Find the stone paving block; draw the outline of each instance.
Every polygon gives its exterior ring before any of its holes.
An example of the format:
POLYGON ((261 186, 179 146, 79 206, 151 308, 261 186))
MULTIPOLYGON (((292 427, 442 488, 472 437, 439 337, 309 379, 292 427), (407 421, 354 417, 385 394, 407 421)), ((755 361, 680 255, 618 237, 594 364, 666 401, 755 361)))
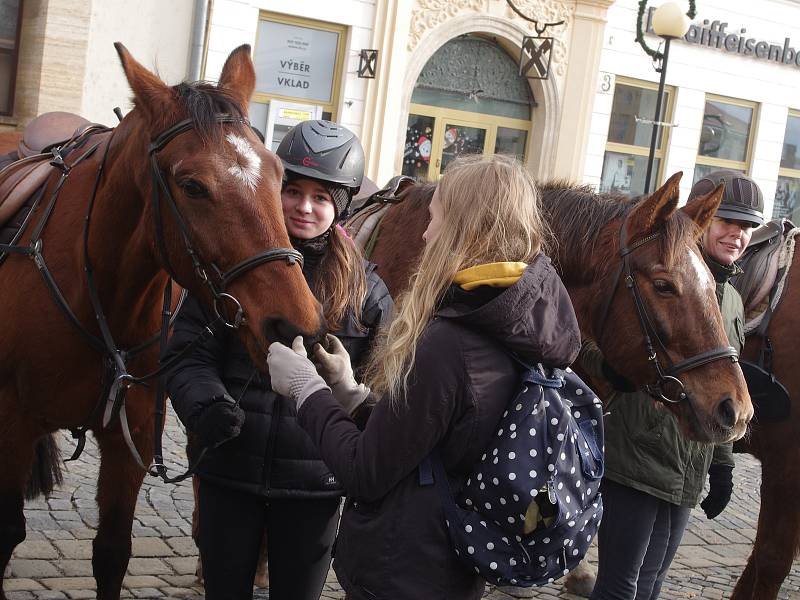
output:
POLYGON ((55 540, 53 543, 59 550, 64 557, 68 559, 90 559, 92 555, 92 542, 89 540, 55 540))
POLYGON ((58 552, 54 546, 48 541, 34 541, 27 539, 15 548, 13 556, 18 558, 35 559, 52 559, 58 557, 58 552))
POLYGON ((95 529, 84 527, 80 527, 70 530, 69 532, 75 539, 84 540, 93 540, 97 533, 97 530, 95 529))
POLYGON ((153 557, 172 556, 175 552, 159 537, 137 537, 132 540, 132 556, 137 557, 153 557))
POLYGON ((93 576, 92 565, 90 559, 62 559, 54 562, 55 566, 67 577, 89 577, 93 576))
POLYGON ((164 559, 178 575, 194 575, 196 569, 197 561, 196 557, 172 557, 164 559))
POLYGON ((164 586, 166 583, 161 578, 150 575, 126 575, 123 581, 123 587, 131 589, 140 588, 156 588, 164 586))
POLYGON ((14 559, 10 563, 12 577, 30 578, 37 579, 44 577, 57 577, 61 575, 54 565, 46 560, 14 559))
POLYGON ((40 590, 44 589, 42 585, 33 579, 23 578, 15 578, 3 582, 5 592, 18 591, 27 591, 40 590))
POLYGON ((59 522, 66 521, 81 521, 79 514, 70 510, 54 510, 50 512, 50 516, 54 519, 59 522))
POLYGON ((52 590, 43 590, 39 591, 35 591, 34 594, 37 600, 64 600, 68 598, 63 592, 52 590))
POLYGON ((180 536, 178 537, 173 537, 167 540, 168 545, 173 549, 176 554, 183 556, 198 556, 198 549, 193 539, 189 536, 180 536))
POLYGON ((61 591, 84 590, 92 590, 96 589, 96 583, 93 577, 60 577, 56 578, 48 578, 40 580, 49 589, 61 591))
POLYGON ((75 539, 74 532, 61 529, 57 529, 55 530, 47 530, 43 531, 44 536, 49 540, 66 539, 75 539))
POLYGON ((201 585, 195 576, 193 574, 189 575, 166 575, 161 578, 175 587, 184 588, 201 587, 201 585))
POLYGON ((68 597, 69 598, 75 600, 92 600, 96 598, 96 592, 93 590, 70 590, 66 592, 68 597))
POLYGON ((128 573, 132 575, 151 575, 172 574, 173 572, 169 566, 161 560, 156 558, 131 558, 128 567, 128 573))
POLYGON ((149 599, 156 598, 161 598, 165 596, 160 590, 153 588, 143 588, 141 589, 133 589, 131 590, 133 597, 138 598, 145 598, 149 599))
POLYGON ((28 591, 19 591, 15 592, 10 592, 7 596, 7 600, 35 600, 36 596, 32 592, 28 591))
POLYGON ((162 527, 158 527, 156 528, 161 536, 164 538, 169 538, 177 536, 181 536, 184 534, 179 527, 167 526, 162 527))
POLYGON ((161 588, 161 591, 171 599, 176 598, 184 599, 193 596, 197 594, 194 590, 185 588, 175 587, 168 586, 168 587, 161 588))

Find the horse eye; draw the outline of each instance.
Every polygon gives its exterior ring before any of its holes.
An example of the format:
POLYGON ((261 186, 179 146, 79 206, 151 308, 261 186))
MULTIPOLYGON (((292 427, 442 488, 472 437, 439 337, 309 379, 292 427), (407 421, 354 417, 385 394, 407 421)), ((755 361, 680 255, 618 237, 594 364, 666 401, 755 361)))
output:
POLYGON ((202 184, 195 180, 191 179, 187 179, 178 183, 183 191, 188 197, 197 199, 208 197, 208 190, 202 184))
POLYGON ((668 281, 662 279, 658 279, 653 281, 653 285, 656 290, 659 294, 666 295, 676 295, 676 290, 672 283, 668 281))

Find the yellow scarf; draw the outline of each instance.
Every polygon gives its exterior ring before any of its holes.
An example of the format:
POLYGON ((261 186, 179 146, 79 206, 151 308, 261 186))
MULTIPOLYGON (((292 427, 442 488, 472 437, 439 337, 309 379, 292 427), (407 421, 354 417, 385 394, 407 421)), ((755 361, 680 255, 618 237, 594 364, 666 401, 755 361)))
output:
POLYGON ((456 273, 452 281, 463 289, 468 291, 484 285, 505 288, 509 287, 518 281, 527 266, 525 262, 498 262, 479 265, 462 270, 456 273))

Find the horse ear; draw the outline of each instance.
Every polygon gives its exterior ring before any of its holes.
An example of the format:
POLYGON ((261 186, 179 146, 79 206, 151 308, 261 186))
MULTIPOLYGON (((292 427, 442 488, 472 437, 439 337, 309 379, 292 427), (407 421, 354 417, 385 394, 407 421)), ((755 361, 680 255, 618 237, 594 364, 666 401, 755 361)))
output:
POLYGON ((245 115, 248 111, 248 105, 255 89, 256 76, 251 56, 251 47, 247 43, 235 49, 228 57, 223 67, 219 81, 219 87, 223 88, 238 101, 245 115))
POLYGON ((130 53, 122 43, 116 41, 114 45, 120 59, 125 75, 134 95, 136 105, 142 108, 150 115, 162 115, 168 112, 168 108, 172 106, 174 99, 174 93, 172 89, 132 57, 130 53))
POLYGON ((721 202, 724 191, 724 184, 720 184, 707 194, 698 196, 690 200, 681 210, 694 221, 701 231, 705 231, 709 226, 721 202))
POLYGON ((652 194, 639 202, 633 210, 628 220, 628 239, 625 241, 629 244, 636 239, 654 232, 677 210, 679 199, 679 185, 683 172, 677 172, 663 185, 652 194))

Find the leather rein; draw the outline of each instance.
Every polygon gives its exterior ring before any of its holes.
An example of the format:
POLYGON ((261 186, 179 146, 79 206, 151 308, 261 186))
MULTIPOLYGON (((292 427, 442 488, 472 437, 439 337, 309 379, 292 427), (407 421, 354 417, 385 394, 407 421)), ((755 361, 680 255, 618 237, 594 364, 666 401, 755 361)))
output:
POLYGON ((616 293, 620 278, 624 275, 625 286, 631 293, 647 354, 647 359, 655 370, 655 382, 644 385, 644 390, 655 399, 668 404, 675 404, 688 399, 684 384, 677 375, 721 359, 729 359, 733 362, 738 362, 738 352, 731 346, 722 347, 705 351, 677 362, 672 361, 666 348, 653 323, 632 269, 631 258, 633 252, 662 236, 663 229, 638 240, 629 246, 626 245, 627 233, 627 217, 620 227, 619 240, 619 254, 621 261, 614 278, 612 289, 602 309, 597 336, 598 342, 602 336, 610 308, 616 293), (665 369, 659 358, 659 352, 665 357, 667 365, 665 369), (668 390, 674 390, 675 395, 671 396, 668 390))
MULTIPOLYGON (((94 206, 116 129, 96 128, 92 133, 110 133, 97 171, 84 222, 83 237, 84 268, 90 300, 101 336, 94 335, 75 315, 47 265, 43 252, 42 235, 52 213, 62 188, 72 170, 100 147, 103 141, 94 144, 68 165, 63 159, 69 152, 82 146, 88 137, 52 150, 54 158, 51 164, 61 170, 61 175, 51 195, 42 217, 34 230, 29 245, 0 244, 0 252, 27 256, 34 261, 41 274, 54 302, 83 339, 102 355, 104 365, 100 398, 83 425, 70 429, 77 442, 76 449, 67 461, 76 460, 85 447, 85 435, 105 407, 102 422, 104 428, 109 426, 115 416, 119 417, 123 437, 134 459, 143 470, 168 482, 178 482, 191 474, 204 453, 200 455, 186 473, 173 478, 168 477, 162 454, 161 440, 165 408, 165 389, 160 377, 193 349, 214 333, 214 328, 218 323, 237 330, 246 320, 241 302, 227 290, 231 282, 251 270, 267 262, 285 261, 290 265, 303 265, 303 256, 294 248, 272 248, 245 259, 224 272, 214 263, 205 263, 195 248, 190 231, 172 195, 156 156, 176 137, 194 128, 193 120, 186 119, 158 134, 148 147, 152 180, 151 201, 157 242, 163 265, 169 276, 164 292, 161 330, 133 348, 122 349, 115 342, 101 303, 89 252, 89 233, 94 206), (209 289, 212 295, 215 319, 178 354, 152 372, 139 376, 130 373, 127 364, 158 341, 163 352, 171 326, 186 296, 183 289, 176 310, 172 311, 172 283, 176 275, 169 259, 160 208, 163 195, 182 237, 186 254, 190 257, 195 274, 209 289), (124 402, 128 389, 134 385, 145 385, 153 379, 159 379, 156 397, 154 453, 153 464, 146 467, 131 436, 124 402), (220 305, 227 301, 236 309, 233 318, 227 319, 220 305)), ((215 118, 217 123, 240 123, 250 127, 247 119, 219 113, 215 118)))

